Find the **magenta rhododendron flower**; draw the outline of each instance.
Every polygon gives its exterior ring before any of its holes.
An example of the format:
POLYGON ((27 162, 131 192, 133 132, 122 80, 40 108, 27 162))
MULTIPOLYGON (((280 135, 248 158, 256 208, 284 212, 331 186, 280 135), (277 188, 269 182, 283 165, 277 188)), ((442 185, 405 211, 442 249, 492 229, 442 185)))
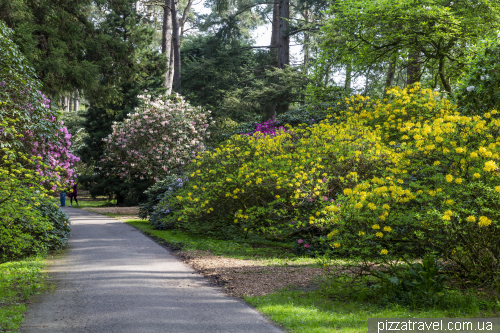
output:
POLYGON ((298 244, 302 244, 303 242, 303 240, 302 239, 298 239, 297 243, 298 241, 298 244))
POLYGON ((304 244, 304 248, 308 248, 311 246, 308 244, 304 244))

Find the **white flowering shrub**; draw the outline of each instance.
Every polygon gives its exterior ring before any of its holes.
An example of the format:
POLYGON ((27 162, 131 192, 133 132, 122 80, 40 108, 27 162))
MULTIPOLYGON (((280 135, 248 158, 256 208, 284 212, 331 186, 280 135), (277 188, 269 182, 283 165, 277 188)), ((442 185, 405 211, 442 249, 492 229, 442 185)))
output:
POLYGON ((212 118, 209 111, 205 111, 198 107, 192 107, 178 95, 174 101, 160 97, 154 101, 150 101, 151 95, 138 96, 143 102, 142 107, 136 109, 134 113, 129 114, 123 122, 115 122, 112 126, 112 132, 108 137, 103 139, 106 144, 105 157, 100 161, 106 163, 110 162, 115 165, 113 173, 122 178, 137 177, 141 178, 146 177, 158 180, 187 163, 199 152, 204 150, 204 140, 208 138, 210 134, 207 129, 212 118))
POLYGON ((499 109, 500 105, 500 91, 498 88, 500 81, 500 38, 494 38, 492 39, 487 39, 472 47, 468 56, 468 63, 457 89, 454 91, 453 96, 462 114, 471 116, 476 115, 481 115, 492 110, 499 109))

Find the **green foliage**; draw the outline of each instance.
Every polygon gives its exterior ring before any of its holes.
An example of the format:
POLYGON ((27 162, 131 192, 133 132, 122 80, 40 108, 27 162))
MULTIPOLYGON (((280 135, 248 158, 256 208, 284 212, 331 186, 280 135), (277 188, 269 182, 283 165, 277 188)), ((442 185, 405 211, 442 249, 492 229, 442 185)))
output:
POLYGON ((227 92, 217 111, 219 114, 227 116, 236 121, 247 121, 258 115, 269 118, 269 111, 273 106, 277 106, 277 110, 292 103, 304 102, 304 91, 310 79, 296 68, 290 67, 284 69, 272 68, 265 68, 259 71, 258 75, 256 73, 240 83, 235 90, 227 92), (242 117, 238 116, 237 111, 250 116, 242 117))
POLYGON ((16 332, 20 325, 23 318, 23 314, 26 310, 25 302, 31 296, 40 292, 43 285, 44 276, 42 269, 44 265, 43 261, 44 257, 36 256, 22 260, 4 263, 0 264, 0 331, 5 332, 16 332))
POLYGON ((183 59, 182 72, 183 79, 182 94, 194 105, 200 105, 213 111, 216 118, 229 118, 235 121, 246 122, 265 115, 273 105, 278 106, 286 105, 290 103, 303 101, 304 97, 303 93, 308 82, 308 78, 301 72, 291 67, 282 70, 267 66, 271 61, 269 52, 256 51, 248 47, 249 42, 239 35, 228 38, 221 37, 220 32, 213 37, 198 37, 187 39, 183 44, 182 55, 183 59))
POLYGON ((39 79, 43 84, 44 92, 54 98, 65 92, 74 92, 76 88, 90 93, 95 90, 101 67, 104 62, 99 63, 97 53, 103 51, 106 46, 90 17, 91 1, 85 0, 55 2, 51 1, 1 0, 0 5, 0 18, 15 31, 13 38, 15 43, 19 45, 22 52, 35 69, 39 79))
POLYGON ((457 89, 453 92, 453 96, 461 113, 468 115, 480 115, 500 107, 500 92, 499 88, 500 78, 500 63, 499 38, 486 39, 479 42, 471 47, 468 53, 466 67, 457 89))
MULTIPOLYGON (((182 58, 182 94, 191 104, 202 106, 207 109, 213 110, 216 117, 230 116, 218 111, 218 107, 224 99, 226 94, 238 87, 238 82, 249 78, 252 68, 259 66, 266 60, 266 55, 262 52, 257 53, 246 47, 250 44, 242 39, 237 38, 228 43, 217 36, 195 36, 188 37, 183 41, 181 54, 182 58)), ((236 119, 248 116, 246 114, 236 115, 236 119)), ((242 112, 238 110, 233 112, 242 112)))
MULTIPOLYGON (((70 226, 69 217, 59 209, 52 199, 42 199, 34 190, 25 188, 26 184, 13 181, 7 185, 11 186, 15 184, 20 187, 15 190, 11 190, 10 195, 14 198, 13 200, 5 201, 0 205, 0 214, 2 218, 0 221, 0 262, 4 262, 29 255, 46 252, 47 250, 60 248, 65 245, 70 233, 70 226)), ((3 195, 5 193, 6 187, 2 186, 1 191, 3 195)))
MULTIPOLYGON (((274 123, 277 128, 289 125, 294 127, 301 125, 311 126, 320 122, 330 116, 339 113, 343 108, 345 103, 338 104, 338 99, 325 103, 321 103, 298 105, 291 107, 289 111, 277 115, 274 119, 274 123)), ((218 118, 215 125, 211 129, 211 137, 208 142, 210 147, 214 147, 229 139, 234 135, 253 133, 258 125, 262 120, 261 116, 253 121, 242 123, 237 123, 227 118, 218 118)))
POLYGON ((445 275, 440 273, 441 265, 437 261, 434 255, 428 254, 422 259, 422 263, 418 263, 401 265, 388 262, 388 268, 385 272, 381 270, 372 270, 371 274, 377 278, 379 283, 372 286, 373 289, 379 289, 375 292, 381 297, 385 297, 386 302, 409 305, 413 307, 422 306, 426 307, 434 305, 445 297, 445 275))
POLYGON ((158 219, 163 216, 168 214, 170 211, 166 212, 168 208, 162 206, 168 202, 169 196, 183 185, 183 180, 178 175, 172 174, 167 176, 163 179, 157 182, 152 186, 148 188, 145 192, 147 199, 145 203, 140 204, 139 217, 145 219, 149 216, 152 225, 158 226, 158 219), (165 203, 160 206, 156 206, 161 202, 165 203))
POLYGON ((412 64, 411 54, 417 52, 421 54, 420 64, 427 69, 432 80, 440 81, 443 89, 451 93, 451 85, 456 82, 466 61, 466 45, 474 44, 483 36, 491 36, 498 28, 500 9, 498 1, 464 2, 455 2, 446 0, 432 1, 416 1, 385 0, 381 1, 347 0, 335 2, 330 8, 331 19, 322 27, 323 37, 320 59, 317 69, 323 71, 333 65, 344 64, 352 64, 354 68, 364 71, 374 65, 382 63, 387 64, 395 59, 405 68, 412 64))

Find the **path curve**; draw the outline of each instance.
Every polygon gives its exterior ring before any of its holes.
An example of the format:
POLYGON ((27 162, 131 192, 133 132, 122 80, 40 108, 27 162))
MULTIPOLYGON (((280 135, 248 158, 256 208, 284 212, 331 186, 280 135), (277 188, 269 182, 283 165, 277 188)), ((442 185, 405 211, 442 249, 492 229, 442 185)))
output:
POLYGON ((72 236, 69 242, 69 251, 49 267, 51 278, 56 284, 55 291, 35 297, 27 312, 20 332, 72 332, 121 332, 147 333, 152 332, 234 332, 277 333, 282 331, 270 323, 261 315, 241 300, 226 295, 218 288, 210 286, 204 278, 173 256, 170 252, 127 224, 99 214, 73 208, 65 207, 64 211, 69 215, 72 223, 72 236))

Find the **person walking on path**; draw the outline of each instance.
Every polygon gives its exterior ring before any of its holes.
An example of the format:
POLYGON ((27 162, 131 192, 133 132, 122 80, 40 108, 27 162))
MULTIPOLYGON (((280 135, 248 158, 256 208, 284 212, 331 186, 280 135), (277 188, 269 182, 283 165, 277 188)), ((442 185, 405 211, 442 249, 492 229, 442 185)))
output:
POLYGON ((72 187, 68 195, 69 198, 71 203, 69 207, 72 207, 73 199, 75 199, 76 205, 79 206, 77 198, 77 187, 78 183, 76 182, 75 182, 72 187))

